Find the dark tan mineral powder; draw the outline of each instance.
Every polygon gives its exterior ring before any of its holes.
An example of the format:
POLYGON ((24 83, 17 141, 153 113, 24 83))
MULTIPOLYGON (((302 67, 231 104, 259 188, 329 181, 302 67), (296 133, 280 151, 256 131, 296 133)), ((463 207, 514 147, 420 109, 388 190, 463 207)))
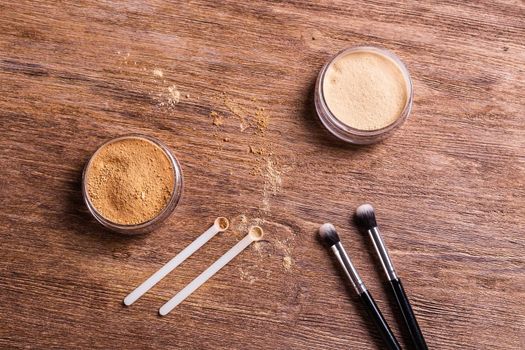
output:
POLYGON ((99 214, 113 223, 124 225, 131 225, 140 224, 155 218, 166 206, 172 196, 175 178, 172 165, 165 151, 153 142, 137 137, 131 137, 112 142, 104 146, 96 153, 91 161, 86 173, 88 197, 99 214))

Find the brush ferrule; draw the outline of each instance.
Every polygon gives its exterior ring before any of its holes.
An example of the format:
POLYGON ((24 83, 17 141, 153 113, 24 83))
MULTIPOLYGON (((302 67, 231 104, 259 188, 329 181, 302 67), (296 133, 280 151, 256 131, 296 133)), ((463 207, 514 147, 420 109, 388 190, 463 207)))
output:
POLYGON ((345 250, 340 242, 339 242, 334 245, 331 248, 342 267, 346 275, 352 284, 358 295, 359 295, 366 291, 366 287, 360 277, 352 263, 345 250))
POLYGON ((384 270, 389 280, 389 281, 397 279, 397 275, 385 244, 377 227, 374 227, 370 229, 369 228, 368 232, 374 245, 376 251, 378 255, 384 270))

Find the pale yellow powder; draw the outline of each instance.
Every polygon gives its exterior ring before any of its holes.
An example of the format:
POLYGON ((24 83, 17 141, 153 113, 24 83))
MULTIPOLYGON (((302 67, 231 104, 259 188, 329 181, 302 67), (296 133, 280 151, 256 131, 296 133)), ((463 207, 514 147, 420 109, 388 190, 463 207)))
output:
POLYGON ((164 75, 162 70, 158 68, 154 68, 156 69, 153 69, 153 75, 156 77, 162 78, 164 75))
POLYGON ((171 85, 173 86, 168 87, 168 104, 171 106, 178 104, 180 102, 180 98, 181 94, 180 92, 175 85, 171 85))
POLYGON ((398 65, 386 56, 369 51, 357 51, 341 57, 331 64, 326 71, 323 81, 323 93, 327 106, 334 116, 346 125, 359 130, 375 130, 383 128, 391 124, 399 118, 406 104, 408 96, 407 91, 407 84, 398 65))

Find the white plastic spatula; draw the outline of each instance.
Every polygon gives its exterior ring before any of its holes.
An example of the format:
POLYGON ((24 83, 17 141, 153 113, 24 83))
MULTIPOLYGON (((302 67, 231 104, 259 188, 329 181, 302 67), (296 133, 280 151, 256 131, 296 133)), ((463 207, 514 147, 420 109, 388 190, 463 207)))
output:
POLYGON ((240 241, 222 256, 177 294, 159 309, 159 313, 162 317, 170 312, 185 299, 234 258, 253 242, 262 239, 264 233, 261 227, 257 226, 254 226, 249 229, 249 233, 240 241))
POLYGON ((176 256, 167 263, 133 291, 124 299, 124 304, 127 306, 131 305, 168 274, 218 233, 226 230, 229 226, 229 222, 227 218, 223 217, 218 217, 212 226, 196 239, 176 256))

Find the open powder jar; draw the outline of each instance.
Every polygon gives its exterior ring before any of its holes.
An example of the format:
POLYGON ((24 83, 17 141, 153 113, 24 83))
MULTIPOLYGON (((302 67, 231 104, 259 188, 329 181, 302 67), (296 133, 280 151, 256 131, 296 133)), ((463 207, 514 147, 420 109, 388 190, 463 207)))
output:
POLYGON ((382 140, 388 136, 405 121, 411 111, 413 96, 412 82, 408 70, 398 57, 385 49, 364 46, 346 49, 337 54, 324 65, 318 76, 315 89, 315 104, 318 117, 326 129, 333 135, 341 140, 354 144, 369 144, 382 140))
POLYGON ((84 169, 82 181, 82 188, 84 200, 89 210, 96 220, 109 229, 120 233, 135 234, 148 232, 159 226, 173 212, 181 197, 183 185, 182 170, 177 160, 166 146, 155 138, 143 135, 127 135, 110 140, 99 147, 90 159, 84 169))

